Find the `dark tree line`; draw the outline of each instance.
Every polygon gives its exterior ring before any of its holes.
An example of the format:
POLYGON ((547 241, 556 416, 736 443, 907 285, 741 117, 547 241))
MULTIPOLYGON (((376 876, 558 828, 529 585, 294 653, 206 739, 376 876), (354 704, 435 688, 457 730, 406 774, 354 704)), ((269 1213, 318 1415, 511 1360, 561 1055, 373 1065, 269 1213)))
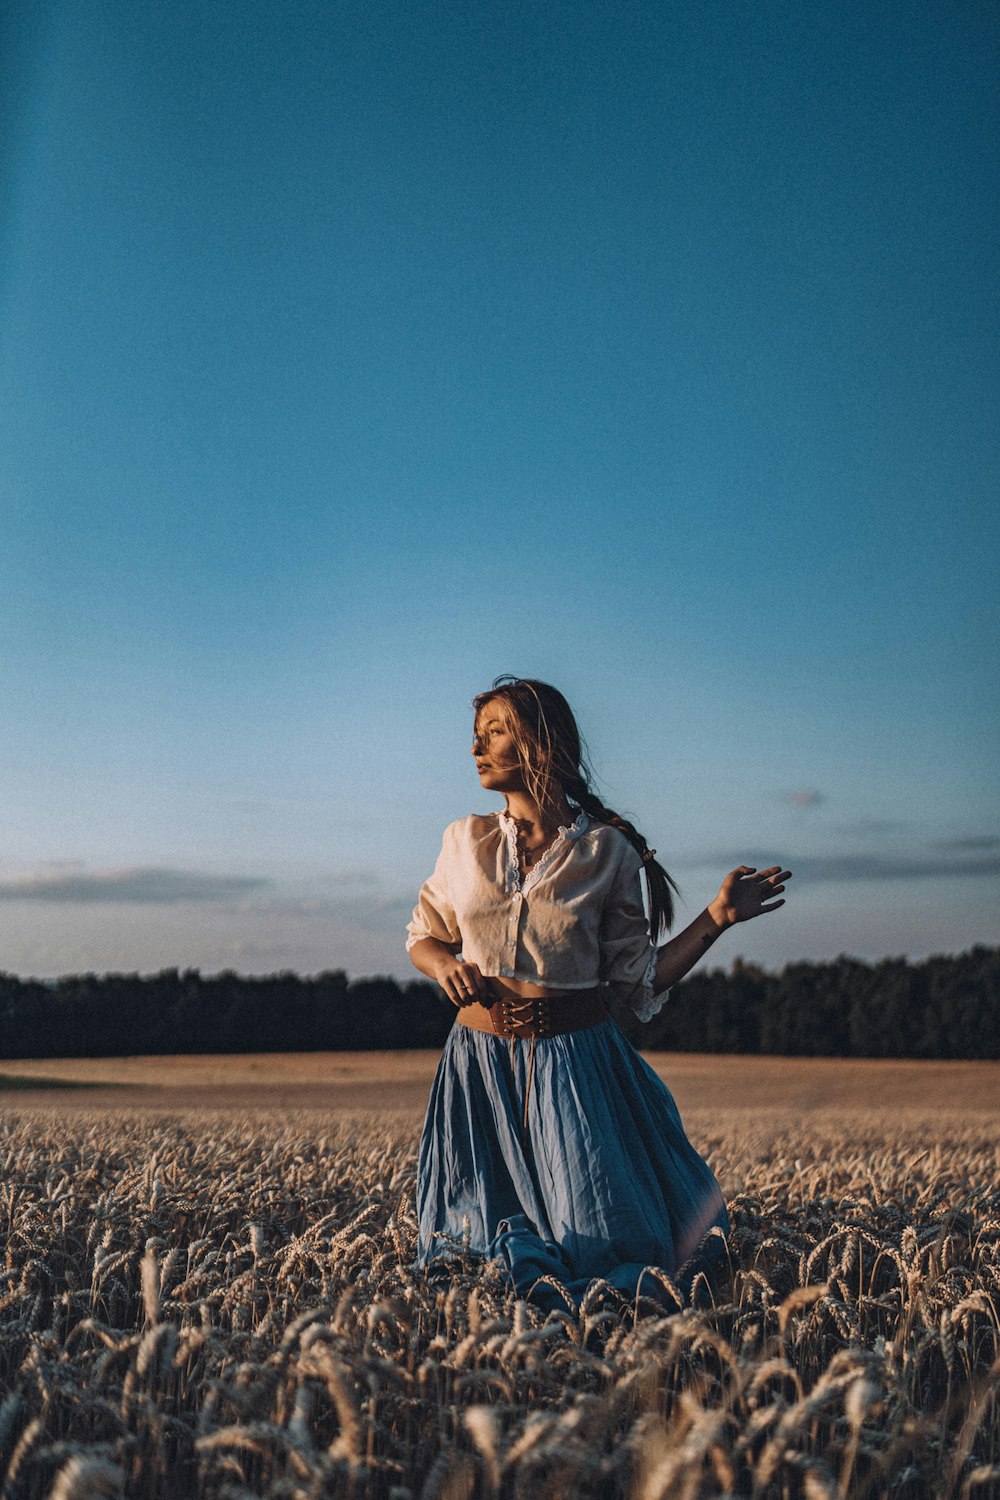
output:
POLYGON ((451 1008, 434 984, 420 980, 402 986, 389 977, 350 981, 341 970, 306 978, 287 972, 265 977, 241 976, 229 970, 208 978, 196 970, 171 970, 147 976, 124 974, 67 976, 49 984, 0 974, 0 1057, 112 1056, 154 1054, 394 1049, 442 1047, 452 1021, 451 1008))
POLYGON ((978 946, 959 956, 935 956, 915 965, 894 957, 870 964, 844 956, 831 963, 795 963, 774 975, 736 960, 731 970, 695 971, 675 991, 659 1015, 645 1027, 625 1021, 625 1029, 636 1043, 647 1049, 771 1055, 942 1058, 1000 1058, 1000 950, 978 946))
MULTIPOLYGON (((453 1023, 453 1010, 435 985, 419 980, 402 985, 390 977, 350 981, 341 970, 304 978, 289 972, 253 978, 227 971, 214 976, 173 969, 153 975, 121 974, 68 976, 49 983, 0 974, 0 1058, 157 1054, 439 1048, 453 1023)), ((696 971, 679 986, 654 1021, 643 1026, 627 1013, 619 1019, 636 1044, 648 1050, 919 1058, 1000 1058, 1000 949, 977 947, 967 954, 912 963, 890 958, 872 965, 846 957, 824 964, 796 963, 774 974, 737 961, 730 970, 696 971)))

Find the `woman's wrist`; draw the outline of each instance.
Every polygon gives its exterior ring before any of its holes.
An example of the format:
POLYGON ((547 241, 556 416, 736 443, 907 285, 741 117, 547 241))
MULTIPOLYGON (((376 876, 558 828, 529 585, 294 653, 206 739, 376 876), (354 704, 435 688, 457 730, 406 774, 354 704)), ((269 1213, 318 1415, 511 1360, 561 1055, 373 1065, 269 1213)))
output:
POLYGON ((447 946, 438 942, 432 955, 431 964, 435 981, 443 985, 443 980, 454 970, 455 956, 447 946))
POLYGON ((706 915, 715 928, 714 937, 721 935, 731 924, 727 919, 725 910, 716 899, 706 909, 706 915))

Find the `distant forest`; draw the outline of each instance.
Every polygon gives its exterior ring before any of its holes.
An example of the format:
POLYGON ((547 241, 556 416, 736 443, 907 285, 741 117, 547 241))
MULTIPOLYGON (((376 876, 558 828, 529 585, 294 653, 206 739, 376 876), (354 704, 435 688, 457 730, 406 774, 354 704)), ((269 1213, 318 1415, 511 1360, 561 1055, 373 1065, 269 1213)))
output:
MULTIPOLYGON (((388 977, 350 981, 341 970, 304 978, 290 972, 252 978, 227 971, 210 977, 191 970, 166 970, 154 975, 119 974, 70 976, 48 983, 0 973, 0 1059, 155 1054, 440 1048, 454 1020, 454 1010, 436 986, 423 980, 402 984, 388 977)), ((826 964, 795 963, 774 974, 738 961, 729 970, 697 971, 677 986, 660 1015, 644 1026, 628 1012, 617 1013, 624 1030, 642 1049, 776 1055, 987 1059, 1000 1057, 1000 950, 978 946, 968 953, 911 964, 901 958, 869 964, 845 957, 826 964)))

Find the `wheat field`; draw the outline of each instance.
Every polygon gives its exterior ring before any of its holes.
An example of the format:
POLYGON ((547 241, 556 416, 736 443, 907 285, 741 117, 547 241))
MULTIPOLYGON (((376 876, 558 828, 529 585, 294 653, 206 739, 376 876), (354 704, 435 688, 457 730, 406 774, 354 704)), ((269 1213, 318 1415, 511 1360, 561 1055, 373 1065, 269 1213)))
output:
POLYGON ((737 1109, 687 1112, 688 1129, 724 1184, 733 1220, 730 1269, 683 1311, 622 1303, 596 1283, 580 1312, 547 1314, 513 1298, 495 1269, 466 1262, 429 1276, 413 1271, 416 1116, 412 1110, 348 1113, 309 1109, 92 1107, 74 1093, 72 1106, 9 1097, 0 1117, 0 1487, 1 1500, 88 1500, 92 1497, 430 1500, 703 1497, 1000 1497, 1000 1148, 992 1112, 907 1105, 828 1110, 737 1109))

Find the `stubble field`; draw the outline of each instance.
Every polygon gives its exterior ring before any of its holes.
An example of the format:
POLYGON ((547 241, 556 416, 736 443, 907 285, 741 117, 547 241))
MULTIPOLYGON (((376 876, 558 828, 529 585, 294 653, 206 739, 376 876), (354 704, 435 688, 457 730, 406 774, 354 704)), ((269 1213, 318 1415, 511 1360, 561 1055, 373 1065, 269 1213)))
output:
POLYGON ((546 1315, 512 1298, 495 1271, 469 1264, 432 1278, 414 1272, 413 1186, 419 1113, 433 1058, 135 1059, 128 1062, 2 1064, 0 1073, 101 1082, 98 1089, 0 1091, 0 1494, 4 1499, 328 1497, 522 1497, 892 1496, 1000 1497, 1000 1151, 996 1117, 1000 1064, 837 1063, 725 1058, 659 1058, 693 1139, 714 1165, 733 1214, 730 1269, 693 1310, 619 1304, 596 1284, 580 1312, 546 1315))

